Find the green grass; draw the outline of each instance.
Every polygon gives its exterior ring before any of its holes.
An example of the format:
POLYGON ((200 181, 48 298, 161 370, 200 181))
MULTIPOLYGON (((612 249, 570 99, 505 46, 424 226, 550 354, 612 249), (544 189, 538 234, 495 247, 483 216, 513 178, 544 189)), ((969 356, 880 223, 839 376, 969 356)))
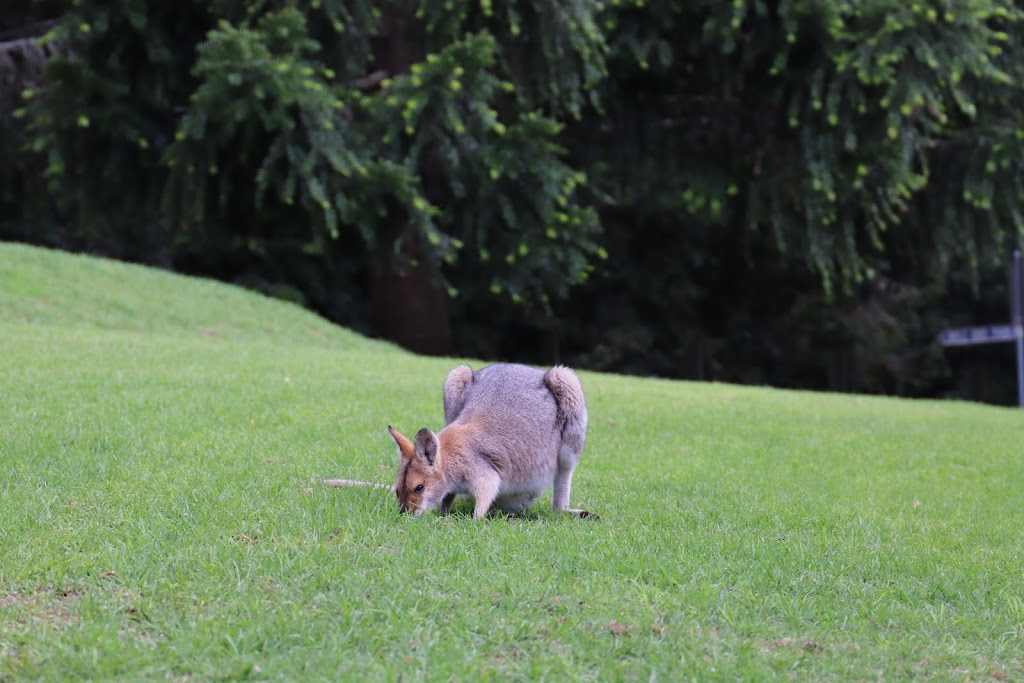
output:
POLYGON ((112 262, 0 244, 0 681, 40 679, 277 680, 800 680, 1007 680, 1024 678, 1024 412, 951 402, 919 402, 581 374, 591 415, 588 443, 575 479, 572 504, 601 514, 598 522, 552 515, 548 494, 523 518, 472 519, 464 503, 452 517, 403 518, 387 492, 317 486, 312 477, 348 477, 392 483, 398 455, 384 427, 442 426, 441 386, 452 359, 421 359, 332 326, 295 307, 218 284, 112 262))

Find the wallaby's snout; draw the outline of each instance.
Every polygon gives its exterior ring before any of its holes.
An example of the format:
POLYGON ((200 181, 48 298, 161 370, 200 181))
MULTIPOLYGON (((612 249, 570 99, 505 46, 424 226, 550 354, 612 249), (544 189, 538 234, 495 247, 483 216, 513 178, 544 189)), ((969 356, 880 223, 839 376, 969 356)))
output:
POLYGON ((403 499, 402 492, 395 488, 395 494, 399 504, 399 509, 398 511, 400 515, 404 515, 408 510, 406 503, 403 499))

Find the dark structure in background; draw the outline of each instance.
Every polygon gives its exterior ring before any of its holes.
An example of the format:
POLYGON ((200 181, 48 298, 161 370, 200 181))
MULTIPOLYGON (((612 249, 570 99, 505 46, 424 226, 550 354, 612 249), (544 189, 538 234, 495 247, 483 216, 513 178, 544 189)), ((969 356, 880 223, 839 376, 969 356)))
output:
POLYGON ((1024 409, 1024 271, 1021 252, 1015 251, 1010 271, 1010 324, 990 325, 944 330, 938 338, 944 347, 966 347, 1013 342, 1016 362, 1016 370, 1018 406, 1024 409))

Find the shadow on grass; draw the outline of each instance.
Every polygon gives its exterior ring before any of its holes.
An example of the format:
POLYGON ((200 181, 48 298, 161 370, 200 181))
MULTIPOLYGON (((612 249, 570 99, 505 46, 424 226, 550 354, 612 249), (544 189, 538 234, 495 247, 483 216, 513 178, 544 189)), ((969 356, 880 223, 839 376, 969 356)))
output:
MULTIPOLYGON (((485 517, 490 520, 501 519, 537 522, 552 521, 560 518, 563 514, 552 511, 549 507, 545 508, 542 503, 539 501, 522 512, 514 513, 492 508, 485 517)), ((454 500, 447 516, 459 519, 474 519, 474 504, 471 498, 454 500)), ((581 519, 586 519, 597 522, 600 518, 592 512, 579 510, 572 510, 573 515, 581 519)))

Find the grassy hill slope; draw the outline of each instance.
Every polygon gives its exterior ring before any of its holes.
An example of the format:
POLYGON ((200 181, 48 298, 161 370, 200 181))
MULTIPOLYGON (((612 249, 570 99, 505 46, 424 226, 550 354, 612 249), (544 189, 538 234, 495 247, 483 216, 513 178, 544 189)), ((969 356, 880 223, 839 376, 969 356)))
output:
POLYGON ((552 515, 548 494, 523 518, 473 521, 465 504, 448 518, 407 519, 387 492, 320 487, 313 477, 339 476, 391 483, 397 462, 387 423, 407 431, 442 426, 441 385, 454 360, 422 359, 333 326, 298 308, 224 285, 102 260, 0 243, 0 679, 341 680, 345 679, 718 680, 1014 679, 1024 677, 1024 458, 1024 411, 948 402, 919 402, 581 374, 592 417, 587 446, 575 479, 572 503, 601 514, 598 522, 552 515))

